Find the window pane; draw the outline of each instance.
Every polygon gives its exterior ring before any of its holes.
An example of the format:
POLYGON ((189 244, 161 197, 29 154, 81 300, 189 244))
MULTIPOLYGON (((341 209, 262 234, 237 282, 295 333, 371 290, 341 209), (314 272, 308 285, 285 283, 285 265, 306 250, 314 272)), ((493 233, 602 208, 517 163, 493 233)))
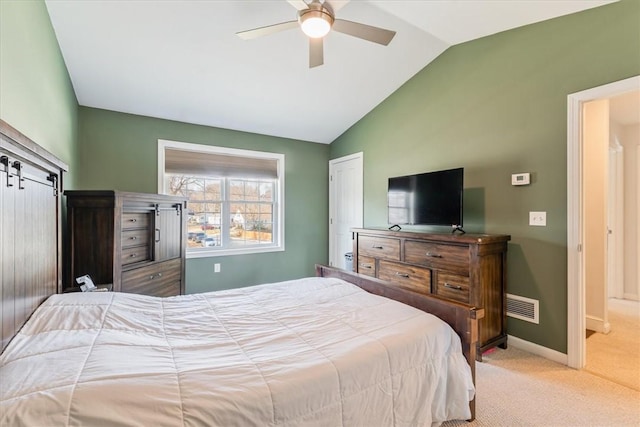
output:
POLYGON ((272 182, 261 182, 260 185, 260 191, 259 200, 265 202, 272 202, 273 200, 273 187, 274 183, 272 182))
POLYGON ((245 182, 238 180, 230 180, 230 191, 229 200, 233 201, 244 200, 245 191, 244 186, 245 182))
POLYGON ((204 195, 203 191, 204 187, 204 179, 190 178, 188 182, 188 191, 187 196, 190 201, 204 200, 204 195))
POLYGON ((201 229, 201 220, 204 214, 205 207, 203 203, 188 201, 187 206, 189 214, 187 224, 187 230, 188 234, 187 245, 189 248, 200 247, 201 241, 205 237, 204 233, 201 229))
POLYGON ((248 201, 257 201, 259 198, 259 183, 257 182, 248 181, 245 185, 245 200, 248 201))
POLYGON ((222 181, 219 179, 214 180, 208 179, 204 182, 206 183, 204 191, 206 200, 213 201, 218 201, 222 200, 222 181))

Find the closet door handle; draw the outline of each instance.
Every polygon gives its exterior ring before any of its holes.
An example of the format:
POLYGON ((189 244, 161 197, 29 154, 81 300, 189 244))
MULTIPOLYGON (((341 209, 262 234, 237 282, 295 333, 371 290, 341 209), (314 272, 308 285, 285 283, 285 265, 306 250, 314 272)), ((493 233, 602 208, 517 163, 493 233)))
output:
POLYGON ((160 242, 160 229, 156 228, 155 231, 156 235, 155 240, 156 243, 160 242))

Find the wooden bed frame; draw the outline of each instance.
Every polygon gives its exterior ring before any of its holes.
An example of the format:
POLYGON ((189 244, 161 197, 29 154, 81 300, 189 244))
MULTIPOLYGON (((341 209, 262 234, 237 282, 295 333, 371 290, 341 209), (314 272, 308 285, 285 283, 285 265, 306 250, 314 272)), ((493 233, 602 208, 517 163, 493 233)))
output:
MULTIPOLYGON (((437 316, 451 326, 461 339, 464 355, 470 366, 475 386, 476 344, 478 340, 478 320, 484 316, 484 310, 464 304, 443 299, 436 296, 428 296, 404 290, 382 280, 336 268, 318 264, 315 266, 316 276, 338 278, 354 284, 367 292, 392 299, 414 307, 437 316)), ((475 420, 475 397, 470 403, 471 417, 469 421, 475 420)))

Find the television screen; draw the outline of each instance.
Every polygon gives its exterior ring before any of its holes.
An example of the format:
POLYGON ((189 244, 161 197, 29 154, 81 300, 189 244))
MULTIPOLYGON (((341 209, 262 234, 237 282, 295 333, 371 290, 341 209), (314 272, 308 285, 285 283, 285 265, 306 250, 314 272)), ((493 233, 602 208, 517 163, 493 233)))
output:
POLYGON ((464 168, 453 169, 389 178, 388 191, 388 220, 390 224, 423 225, 441 225, 462 227, 463 174, 464 168))

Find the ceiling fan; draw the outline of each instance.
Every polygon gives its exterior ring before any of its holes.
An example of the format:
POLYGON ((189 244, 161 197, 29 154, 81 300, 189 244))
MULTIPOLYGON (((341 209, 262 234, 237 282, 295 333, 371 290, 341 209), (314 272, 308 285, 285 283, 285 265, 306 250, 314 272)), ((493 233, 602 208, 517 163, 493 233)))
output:
POLYGON ((323 37, 332 30, 362 39, 387 46, 396 34, 394 31, 346 20, 335 18, 335 12, 347 3, 347 1, 333 1, 333 6, 326 0, 312 0, 308 3, 303 0, 286 0, 298 10, 298 18, 294 21, 289 21, 235 33, 242 39, 251 39, 298 27, 309 37, 309 67, 312 68, 323 64, 323 37))

